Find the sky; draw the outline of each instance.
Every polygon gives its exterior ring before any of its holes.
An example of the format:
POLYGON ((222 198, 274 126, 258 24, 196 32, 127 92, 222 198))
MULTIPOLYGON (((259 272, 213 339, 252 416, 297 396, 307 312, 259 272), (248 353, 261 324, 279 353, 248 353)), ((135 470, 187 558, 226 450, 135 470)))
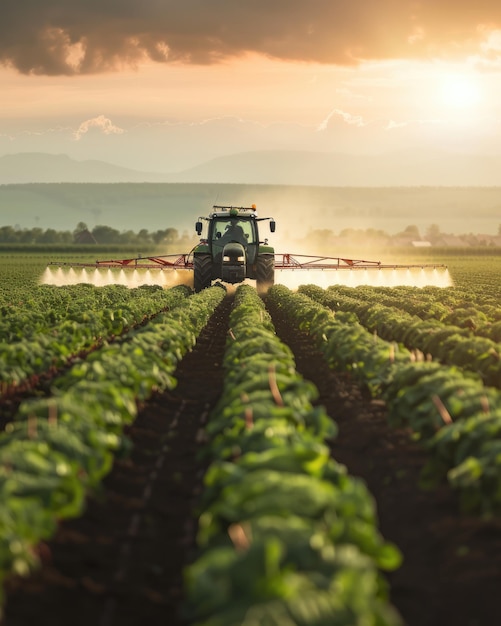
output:
POLYGON ((65 153, 76 159, 99 159, 145 171, 176 172, 219 156, 253 150, 301 150, 373 155, 404 151, 442 151, 452 154, 500 155, 501 147, 501 3, 497 0, 349 0, 133 0, 0 0, 0 155, 22 152, 65 153))

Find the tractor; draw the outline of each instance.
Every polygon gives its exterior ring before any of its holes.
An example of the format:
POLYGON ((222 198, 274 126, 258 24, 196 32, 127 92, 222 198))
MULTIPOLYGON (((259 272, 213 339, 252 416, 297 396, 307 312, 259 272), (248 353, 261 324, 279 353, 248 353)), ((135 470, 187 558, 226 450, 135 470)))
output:
POLYGON ((274 283, 275 263, 275 252, 266 239, 260 240, 258 222, 269 221, 270 232, 275 232, 276 224, 273 218, 258 218, 255 204, 251 208, 214 205, 213 210, 208 217, 200 217, 196 223, 196 232, 201 237, 203 229, 203 220, 207 222, 207 234, 193 250, 194 290, 198 292, 211 285, 213 281, 219 279, 223 282, 233 284, 242 282, 247 278, 256 280, 257 291, 263 292, 274 283))
POLYGON ((260 240, 258 222, 269 221, 270 232, 275 232, 276 224, 272 217, 258 218, 256 206, 244 207, 214 205, 208 217, 199 217, 195 226, 198 236, 202 237, 203 221, 207 222, 207 234, 191 251, 178 254, 143 256, 121 259, 97 260, 93 262, 50 262, 41 282, 58 285, 85 282, 100 284, 109 282, 125 284, 132 287, 141 284, 159 284, 165 286, 184 282, 193 286, 196 293, 210 287, 214 280, 232 284, 240 283, 247 279, 255 279, 258 292, 265 294, 268 288, 275 283, 276 271, 280 274, 280 282, 288 281, 283 271, 298 272, 308 282, 317 282, 315 277, 323 276, 324 282, 331 284, 343 283, 343 274, 349 284, 409 284, 417 286, 429 285, 446 286, 451 285, 446 265, 433 263, 399 264, 350 258, 284 253, 277 253, 267 240, 260 240))

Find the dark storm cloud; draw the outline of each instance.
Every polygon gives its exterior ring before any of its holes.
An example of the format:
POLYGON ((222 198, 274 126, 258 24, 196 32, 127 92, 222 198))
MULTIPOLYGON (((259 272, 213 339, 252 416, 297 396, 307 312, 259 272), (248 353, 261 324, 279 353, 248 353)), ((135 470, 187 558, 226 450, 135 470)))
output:
POLYGON ((251 51, 286 60, 313 61, 345 65, 355 64, 363 60, 398 58, 425 58, 430 55, 459 54, 474 49, 487 30, 501 27, 501 4, 496 0, 428 0, 422 1, 384 0, 0 0, 0 63, 12 66, 24 73, 49 74, 73 74, 99 72, 133 64, 146 57, 162 62, 181 61, 189 63, 209 64, 251 51))

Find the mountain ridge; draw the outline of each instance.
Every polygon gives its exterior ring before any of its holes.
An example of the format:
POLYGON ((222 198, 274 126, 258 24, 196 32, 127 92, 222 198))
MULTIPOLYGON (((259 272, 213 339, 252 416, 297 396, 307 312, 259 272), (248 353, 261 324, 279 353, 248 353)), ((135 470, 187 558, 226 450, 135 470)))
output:
POLYGON ((77 183, 88 182, 165 182, 163 173, 143 172, 96 159, 91 159, 79 161, 66 154, 53 154, 41 152, 23 152, 0 156, 0 184, 52 183, 63 182, 73 182, 77 183))
POLYGON ((323 186, 332 187, 451 186, 500 186, 501 156, 477 155, 454 155, 436 152, 396 152, 383 155, 352 155, 343 153, 281 150, 262 150, 237 153, 213 158, 193 167, 175 172, 149 172, 121 166, 97 159, 77 160, 65 154, 52 154, 40 152, 31 152, 8 154, 0 157, 0 184, 50 183, 67 182, 111 183, 116 182, 256 184, 323 186))

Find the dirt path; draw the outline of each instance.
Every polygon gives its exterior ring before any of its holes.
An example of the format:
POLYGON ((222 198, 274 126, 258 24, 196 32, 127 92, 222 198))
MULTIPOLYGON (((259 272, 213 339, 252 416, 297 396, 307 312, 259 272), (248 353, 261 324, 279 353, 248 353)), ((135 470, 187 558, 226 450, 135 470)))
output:
MULTIPOLYGON (((177 369, 178 386, 174 391, 154 397, 143 409, 129 433, 135 446, 131 459, 116 462, 100 493, 89 500, 88 510, 82 518, 62 523, 54 540, 41 548, 45 566, 28 581, 13 581, 9 586, 4 626, 27 626, 42 622, 57 626, 130 626, 138 624, 180 626, 181 569, 193 553, 195 526, 192 512, 203 469, 197 461, 198 434, 206 415, 220 394, 223 375, 221 365, 231 302, 228 298, 218 310, 202 334, 194 350, 184 358, 177 369)), ((496 598, 501 574, 501 521, 484 522, 459 515, 455 499, 446 487, 428 494, 418 489, 419 472, 426 458, 422 450, 411 442, 407 432, 387 428, 384 406, 371 400, 347 376, 330 373, 309 339, 275 315, 274 320, 278 335, 294 349, 298 371, 318 385, 320 400, 341 430, 332 448, 334 458, 347 466, 351 474, 363 477, 377 501, 382 534, 401 548, 405 559, 402 568, 389 576, 392 600, 403 616, 407 626, 492 626, 501 623, 501 605, 496 598)))

